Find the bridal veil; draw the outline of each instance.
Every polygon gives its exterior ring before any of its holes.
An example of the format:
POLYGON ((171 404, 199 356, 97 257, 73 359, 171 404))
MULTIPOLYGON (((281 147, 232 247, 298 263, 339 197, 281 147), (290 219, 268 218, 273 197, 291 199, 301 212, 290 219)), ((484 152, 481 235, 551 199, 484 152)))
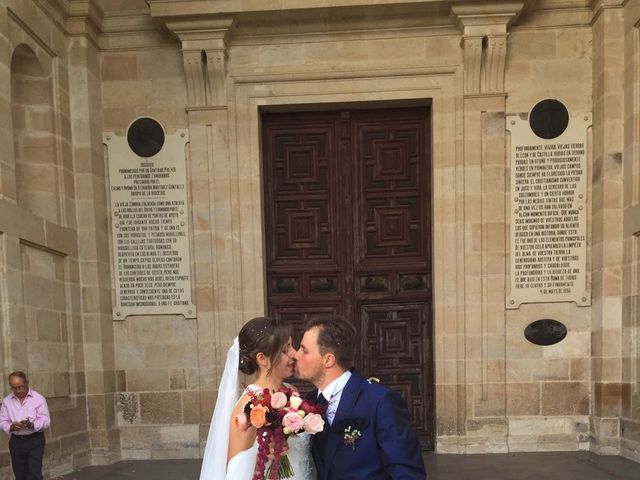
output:
POLYGON ((234 407, 239 396, 239 341, 237 336, 228 352, 225 366, 222 378, 220 382, 216 404, 207 439, 200 476, 200 480, 213 480, 224 479, 226 474, 230 423, 234 407))

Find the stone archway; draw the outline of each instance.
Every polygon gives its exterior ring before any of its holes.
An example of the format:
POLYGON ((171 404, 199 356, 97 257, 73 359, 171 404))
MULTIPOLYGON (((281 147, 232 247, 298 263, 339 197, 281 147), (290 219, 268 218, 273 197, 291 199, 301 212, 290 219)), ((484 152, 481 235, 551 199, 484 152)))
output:
POLYGON ((26 210, 54 222, 59 221, 58 181, 56 145, 54 127, 54 111, 51 72, 47 73, 33 50, 27 44, 20 44, 14 50, 11 62, 11 100, 14 140, 16 191, 18 203, 26 210))

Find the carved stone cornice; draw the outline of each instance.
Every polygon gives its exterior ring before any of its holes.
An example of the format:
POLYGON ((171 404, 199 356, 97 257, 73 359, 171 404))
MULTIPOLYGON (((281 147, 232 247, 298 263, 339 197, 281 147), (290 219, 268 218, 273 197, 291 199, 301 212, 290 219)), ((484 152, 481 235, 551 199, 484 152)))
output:
POLYGON ((591 0, 590 7, 595 14, 598 10, 610 8, 622 8, 626 4, 628 0, 591 0))
POLYGON ((228 40, 231 32, 235 24, 235 19, 231 17, 203 16, 196 16, 183 18, 179 17, 168 18, 163 20, 167 28, 174 37, 181 41, 183 49, 192 49, 196 48, 207 49, 226 49, 228 40))
POLYGON ((70 0, 34 0, 51 19, 58 25, 62 25, 69 12, 69 6, 70 0))
POLYGON ((227 46, 230 34, 235 24, 234 18, 228 17, 214 17, 206 16, 168 18, 163 19, 167 28, 175 38, 181 42, 188 95, 189 107, 220 106, 227 104, 227 71, 226 67, 227 55, 227 46))
POLYGON ((525 6, 525 1, 509 2, 499 2, 470 3, 451 6, 451 12, 452 18, 462 33, 461 45, 464 50, 464 95, 494 94, 504 92, 504 76, 507 46, 508 29, 518 18, 525 6))
POLYGON ((473 3, 454 5, 451 8, 451 17, 464 35, 484 35, 492 33, 499 33, 506 32, 509 27, 517 20, 525 5, 525 1, 517 1, 513 2, 484 2, 480 4, 473 3))
MULTIPOLYGON (((254 13, 258 12, 267 14, 271 12, 304 11, 368 7, 388 7, 395 8, 399 5, 408 4, 434 5, 447 7, 460 4, 465 5, 474 3, 479 4, 493 4, 509 2, 508 0, 375 0, 237 0, 146 0, 154 17, 201 14, 218 14, 231 15, 245 13, 254 13)), ((527 12, 531 10, 537 0, 523 0, 527 12)))
POLYGON ((68 7, 68 16, 65 23, 65 28, 70 36, 85 36, 97 46, 98 45, 104 14, 101 8, 96 4, 94 0, 69 0, 68 7))
POLYGON ((206 85, 203 67, 202 51, 196 50, 187 51, 183 50, 183 63, 185 74, 189 106, 202 106, 206 105, 206 85))
POLYGON ((616 9, 623 8, 626 4, 628 0, 592 0, 590 3, 590 7, 593 13, 592 19, 592 23, 594 23, 604 10, 611 9, 616 9))
POLYGON ((463 36, 461 44, 464 51, 464 90, 465 94, 476 94, 480 93, 481 83, 482 54, 483 46, 483 36, 469 36, 463 36))
POLYGON ((212 106, 219 106, 226 105, 227 101, 227 90, 226 86, 227 80, 226 62, 227 58, 227 51, 220 49, 215 50, 205 49, 206 61, 206 71, 205 82, 206 104, 212 106))
POLYGON ((482 71, 482 76, 481 91, 484 93, 493 93, 504 92, 504 82, 507 47, 507 33, 503 34, 495 34, 487 35, 486 42, 484 68, 482 71))

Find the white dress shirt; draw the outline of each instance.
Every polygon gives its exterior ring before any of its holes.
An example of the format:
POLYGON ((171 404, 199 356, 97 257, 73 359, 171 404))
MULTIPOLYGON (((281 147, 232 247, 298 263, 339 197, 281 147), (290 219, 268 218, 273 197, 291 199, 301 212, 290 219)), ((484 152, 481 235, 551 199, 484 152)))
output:
POLYGON ((348 381, 351 376, 351 372, 347 369, 344 373, 329 384, 322 390, 320 392, 328 402, 326 412, 327 420, 330 426, 332 423, 341 398, 342 392, 348 381))

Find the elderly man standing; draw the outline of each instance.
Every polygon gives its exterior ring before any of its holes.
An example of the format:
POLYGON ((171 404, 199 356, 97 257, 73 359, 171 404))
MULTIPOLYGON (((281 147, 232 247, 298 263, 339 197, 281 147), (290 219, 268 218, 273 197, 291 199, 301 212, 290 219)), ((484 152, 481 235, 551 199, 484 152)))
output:
POLYGON ((5 397, 0 408, 0 428, 10 435, 9 447, 13 470, 16 480, 42 480, 42 465, 45 443, 44 430, 50 426, 50 417, 46 399, 34 390, 29 389, 29 385, 25 372, 17 371, 9 374, 9 383, 12 393, 5 397))

